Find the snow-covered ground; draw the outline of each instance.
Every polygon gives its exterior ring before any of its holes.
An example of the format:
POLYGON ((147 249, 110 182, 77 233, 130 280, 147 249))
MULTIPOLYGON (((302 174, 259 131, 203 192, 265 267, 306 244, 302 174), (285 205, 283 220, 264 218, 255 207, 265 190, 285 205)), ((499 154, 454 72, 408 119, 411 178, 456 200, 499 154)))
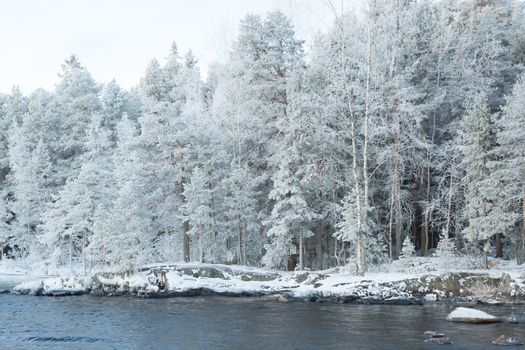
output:
POLYGON ((232 265, 190 263, 171 263, 148 265, 131 275, 107 274, 99 273, 84 277, 39 276, 15 267, 0 267, 0 288, 4 291, 25 294, 50 295, 62 295, 90 293, 100 295, 111 295, 128 294, 154 297, 164 296, 215 294, 256 296, 271 295, 280 295, 286 298, 368 303, 379 302, 405 303, 418 302, 430 302, 452 297, 489 302, 511 302, 525 300, 525 288, 523 267, 507 261, 500 261, 496 268, 489 270, 474 269, 470 270, 401 272, 397 271, 369 272, 364 276, 357 276, 344 268, 319 271, 305 271, 287 272, 232 265))

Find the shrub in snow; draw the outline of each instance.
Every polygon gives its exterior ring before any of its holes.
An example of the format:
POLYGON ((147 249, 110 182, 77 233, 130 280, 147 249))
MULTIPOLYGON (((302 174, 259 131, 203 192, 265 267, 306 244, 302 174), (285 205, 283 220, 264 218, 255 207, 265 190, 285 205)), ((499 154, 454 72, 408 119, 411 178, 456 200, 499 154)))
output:
POLYGON ((497 295, 497 288, 484 283, 477 282, 468 288, 469 293, 476 299, 483 300, 485 300, 493 298, 497 295))
POLYGON ((400 255, 400 259, 407 259, 411 258, 415 256, 415 250, 414 246, 411 241, 409 237, 407 236, 403 242, 403 245, 402 250, 400 255))
POLYGON ((455 246, 454 241, 448 237, 442 234, 438 243, 435 253, 435 255, 438 259, 438 268, 448 271, 451 267, 455 266, 455 257, 456 259, 455 246))
POLYGON ((399 258, 399 260, 395 262, 396 266, 400 271, 407 272, 412 271, 413 263, 413 259, 415 255, 415 249, 408 235, 403 242, 403 246, 399 258))

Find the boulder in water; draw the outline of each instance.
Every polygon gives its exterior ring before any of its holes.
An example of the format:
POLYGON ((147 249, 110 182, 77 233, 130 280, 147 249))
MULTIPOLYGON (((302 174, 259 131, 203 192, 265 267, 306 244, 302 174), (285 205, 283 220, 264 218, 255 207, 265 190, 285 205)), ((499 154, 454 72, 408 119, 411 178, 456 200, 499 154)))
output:
POLYGON ((448 337, 442 336, 444 337, 432 337, 428 338, 423 342, 437 344, 442 345, 446 345, 453 344, 449 337, 448 337))
POLYGON ((514 346, 523 345, 523 342, 511 336, 501 335, 492 342, 493 344, 501 346, 514 346))
POLYGON ((282 295, 281 294, 278 298, 278 300, 280 303, 284 303, 288 302, 288 298, 286 296, 282 295))
POLYGON ((502 321, 498 317, 491 315, 479 310, 468 308, 458 307, 449 314, 446 318, 448 321, 457 322, 474 323, 478 324, 487 323, 497 323, 502 321))
POLYGON ((517 324, 519 323, 517 317, 513 315, 512 315, 510 316, 506 319, 507 324, 508 323, 513 324, 517 324))
POLYGON ((429 338, 434 338, 445 337, 445 335, 444 333, 440 333, 433 331, 426 331, 422 334, 426 337, 429 338))
POLYGON ((437 295, 433 293, 429 293, 431 294, 427 294, 424 296, 424 300, 427 302, 433 302, 437 301, 437 295))

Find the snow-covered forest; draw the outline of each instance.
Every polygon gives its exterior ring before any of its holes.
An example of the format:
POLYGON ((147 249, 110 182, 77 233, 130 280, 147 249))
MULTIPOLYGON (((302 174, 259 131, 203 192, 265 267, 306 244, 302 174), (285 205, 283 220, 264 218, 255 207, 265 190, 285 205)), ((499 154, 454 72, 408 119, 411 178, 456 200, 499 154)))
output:
POLYGON ((480 255, 489 242, 493 256, 525 261, 525 82, 521 79, 525 62, 525 13, 521 1, 499 0, 371 0, 365 12, 343 13, 334 8, 332 28, 309 43, 297 37, 290 19, 280 12, 272 12, 263 17, 248 14, 241 22, 227 62, 210 66, 207 79, 201 78, 197 58, 191 52, 183 53, 167 43, 167 58, 151 61, 138 85, 127 92, 114 81, 99 84, 75 55, 65 61, 55 91, 38 90, 26 97, 15 87, 9 95, 0 95, 0 239, 2 258, 51 271, 70 269, 80 274, 90 271, 134 271, 143 264, 172 261, 194 261, 268 267, 282 269, 324 269, 348 264, 357 274, 412 254, 421 256, 480 255))

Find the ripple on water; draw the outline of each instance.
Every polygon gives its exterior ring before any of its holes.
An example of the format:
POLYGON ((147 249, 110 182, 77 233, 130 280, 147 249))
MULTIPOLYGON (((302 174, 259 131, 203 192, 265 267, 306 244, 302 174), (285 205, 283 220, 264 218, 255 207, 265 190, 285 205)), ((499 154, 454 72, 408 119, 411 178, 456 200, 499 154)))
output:
POLYGON ((65 336, 61 337, 43 336, 31 336, 33 337, 28 337, 23 340, 26 341, 31 342, 58 343, 62 342, 67 343, 111 343, 111 340, 101 338, 97 338, 78 336, 65 336))

